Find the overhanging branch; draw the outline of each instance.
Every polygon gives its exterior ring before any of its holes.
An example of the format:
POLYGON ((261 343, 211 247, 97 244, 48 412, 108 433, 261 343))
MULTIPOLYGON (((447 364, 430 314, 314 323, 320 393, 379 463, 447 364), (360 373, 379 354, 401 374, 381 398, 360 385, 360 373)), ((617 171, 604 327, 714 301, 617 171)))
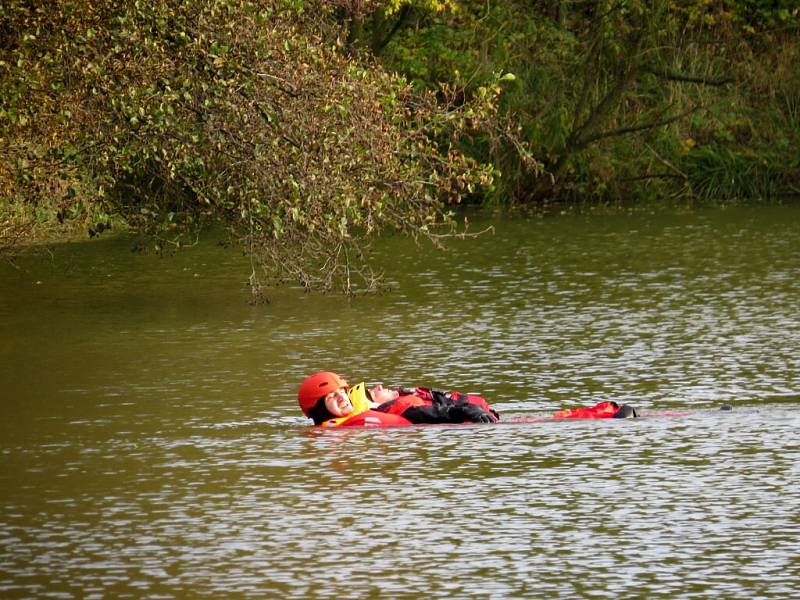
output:
POLYGON ((660 69, 653 67, 648 67, 647 71, 659 78, 672 81, 691 83, 695 83, 712 86, 721 86, 733 83, 733 79, 728 77, 724 78, 711 78, 707 77, 690 75, 670 70, 660 69))
POLYGON ((581 145, 584 147, 601 139, 620 136, 670 124, 679 120, 698 110, 701 107, 697 106, 689 110, 669 118, 653 122, 616 129, 603 132, 590 136, 581 140, 581 145))

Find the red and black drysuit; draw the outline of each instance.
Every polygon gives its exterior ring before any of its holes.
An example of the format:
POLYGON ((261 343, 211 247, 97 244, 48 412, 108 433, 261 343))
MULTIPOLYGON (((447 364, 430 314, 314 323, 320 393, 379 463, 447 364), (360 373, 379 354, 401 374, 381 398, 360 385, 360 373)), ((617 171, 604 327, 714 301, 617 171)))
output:
MULTIPOLYGON (((347 417, 325 421, 321 426, 392 427, 419 424, 495 423, 500 420, 499 414, 489 406, 484 398, 476 394, 466 394, 458 392, 445 392, 423 388, 408 389, 399 388, 400 396, 375 408, 347 417)), ((628 418, 638 416, 635 410, 627 404, 619 405, 611 400, 589 407, 561 410, 546 418, 533 418, 519 417, 510 419, 510 422, 531 422, 555 419, 585 419, 628 418)))
POLYGON ((383 404, 374 409, 379 412, 401 416, 414 424, 459 423, 469 422, 476 423, 495 423, 500 419, 497 412, 490 408, 485 399, 475 394, 465 394, 458 392, 445 392, 423 388, 417 388, 412 391, 401 387, 399 397, 383 404))

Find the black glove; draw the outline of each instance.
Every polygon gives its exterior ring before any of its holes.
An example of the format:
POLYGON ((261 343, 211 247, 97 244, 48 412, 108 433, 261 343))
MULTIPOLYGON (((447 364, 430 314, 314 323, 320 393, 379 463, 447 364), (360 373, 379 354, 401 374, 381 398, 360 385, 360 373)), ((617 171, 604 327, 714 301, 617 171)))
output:
POLYGON ((499 420, 493 415, 485 411, 480 407, 473 404, 466 403, 464 404, 453 408, 459 410, 464 417, 464 420, 474 423, 495 423, 499 420))
MULTIPOLYGON (((447 405, 453 404, 453 400, 449 392, 443 392, 439 390, 424 390, 430 394, 430 398, 434 404, 447 405)), ((425 398, 425 395, 419 394, 421 397, 425 398)))

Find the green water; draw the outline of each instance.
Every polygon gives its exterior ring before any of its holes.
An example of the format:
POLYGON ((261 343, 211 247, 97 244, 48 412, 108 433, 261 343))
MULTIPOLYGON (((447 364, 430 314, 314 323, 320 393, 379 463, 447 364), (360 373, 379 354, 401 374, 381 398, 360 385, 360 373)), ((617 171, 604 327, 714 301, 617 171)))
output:
MULTIPOLYGON (((386 294, 352 299, 308 294, 290 287, 270 291, 270 305, 248 305, 248 262, 237 252, 209 242, 170 258, 132 254, 130 241, 115 239, 56 247, 51 258, 30 258, 0 270, 0 597, 460 597, 793 598, 800 588, 796 557, 800 552, 800 207, 777 207, 492 219, 495 234, 454 244, 443 254, 398 237, 382 241, 376 258, 392 288, 386 294), (555 410, 609 399, 634 404, 642 413, 680 412, 630 421, 560 422, 324 432, 309 428, 295 404, 296 388, 307 374, 322 368, 340 371, 352 381, 427 385, 483 392, 505 418, 546 415, 555 410)), ((490 222, 474 218, 476 230, 490 222)))

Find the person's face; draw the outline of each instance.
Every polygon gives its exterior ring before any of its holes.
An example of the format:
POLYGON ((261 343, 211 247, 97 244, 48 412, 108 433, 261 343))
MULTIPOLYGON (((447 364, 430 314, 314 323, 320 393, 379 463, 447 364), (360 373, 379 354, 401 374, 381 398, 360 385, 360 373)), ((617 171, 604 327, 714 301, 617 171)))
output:
POLYGON ((399 393, 397 390, 385 389, 380 383, 374 387, 370 389, 370 395, 374 403, 381 404, 391 401, 399 397, 399 393))
POLYGON ((325 397, 324 403, 327 410, 336 417, 342 417, 352 413, 354 409, 345 388, 340 388, 332 392, 328 393, 325 397))

